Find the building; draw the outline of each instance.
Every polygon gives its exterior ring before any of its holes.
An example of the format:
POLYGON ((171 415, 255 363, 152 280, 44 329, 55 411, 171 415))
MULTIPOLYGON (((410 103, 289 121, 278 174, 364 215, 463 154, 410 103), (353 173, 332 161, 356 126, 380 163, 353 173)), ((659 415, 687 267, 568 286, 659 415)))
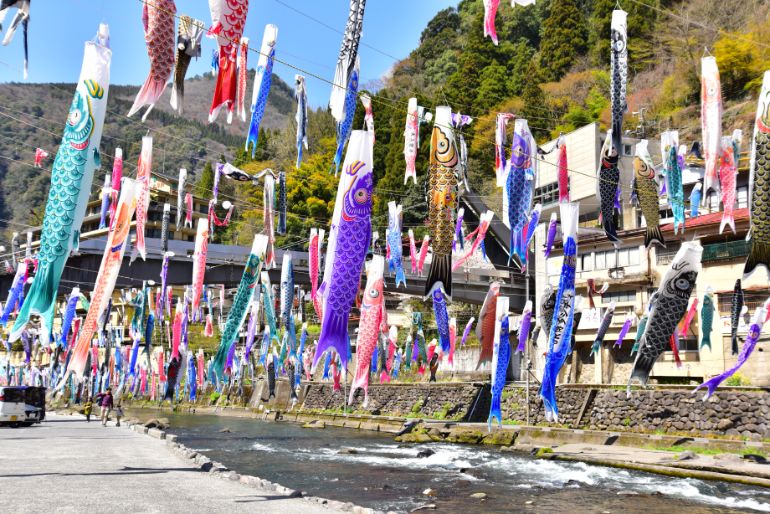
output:
MULTIPOLYGON (((605 135, 595 123, 566 134, 571 201, 580 202, 580 211, 576 290, 584 298, 578 309, 583 313, 577 328, 574 351, 562 371, 561 382, 582 383, 627 383, 634 358, 631 354, 637 327, 636 319, 619 347, 616 342, 626 316, 640 318, 683 241, 697 240, 704 248, 701 271, 693 296, 701 302, 708 287, 713 288, 717 308, 711 334, 712 348, 698 349, 703 335, 700 320, 700 304, 687 336, 680 340, 681 367, 676 366, 672 350, 664 352, 652 369, 651 380, 663 383, 694 383, 721 373, 737 361, 731 352, 730 329, 730 307, 735 280, 741 277, 748 245, 745 239, 748 229, 748 163, 745 143, 737 183, 736 234, 729 230, 720 235, 719 228, 722 215, 719 209, 719 197, 712 192, 697 217, 690 217, 688 207, 684 234, 673 235, 672 213, 665 198, 660 199, 661 226, 666 243, 665 248, 654 245, 649 250, 644 247, 645 222, 640 209, 629 203, 636 139, 624 137, 621 160, 622 211, 618 216, 620 247, 616 250, 604 235, 599 223, 599 205, 595 190, 600 151, 605 135), (592 353, 591 349, 604 309, 613 301, 617 304, 613 320, 599 353, 592 353), (588 288, 590 281, 598 291, 605 282, 609 287, 603 294, 593 294, 594 309, 588 298, 588 288)), ((560 240, 547 260, 541 257, 546 228, 542 223, 536 235, 536 311, 540 315, 540 301, 547 284, 557 287, 562 263, 560 240)), ((557 155, 553 151, 540 166, 535 201, 543 204, 542 220, 548 220, 553 212, 558 212, 557 155)), ((770 338, 765 336, 747 364, 740 371, 754 385, 770 385, 770 360, 764 350, 770 348, 770 338)), ((760 270, 743 283, 746 302, 750 313, 770 296, 768 276, 760 270)), ((703 161, 688 157, 683 177, 686 202, 695 183, 703 177, 703 161)), ((533 365, 541 374, 548 336, 541 333, 533 352, 533 365)), ((650 139, 649 149, 655 163, 661 161, 659 141, 650 139)), ((738 335, 745 338, 746 324, 742 319, 738 335)), ((550 143, 542 146, 547 150, 554 145, 550 143)))

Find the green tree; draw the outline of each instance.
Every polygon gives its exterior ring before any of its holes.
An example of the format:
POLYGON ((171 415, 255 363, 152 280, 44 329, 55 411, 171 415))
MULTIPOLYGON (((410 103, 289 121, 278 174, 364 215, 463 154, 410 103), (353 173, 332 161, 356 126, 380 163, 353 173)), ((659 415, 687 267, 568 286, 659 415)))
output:
POLYGON ((577 58, 584 54, 586 49, 586 41, 585 18, 574 0, 552 0, 550 7, 550 13, 543 23, 540 51, 540 67, 543 78, 547 81, 555 81, 562 77, 575 62, 577 58))
POLYGON ((214 182, 214 172, 210 161, 207 161, 194 188, 194 195, 201 198, 211 198, 214 182))
POLYGON ((507 77, 508 73, 504 65, 492 64, 483 69, 481 74, 482 78, 474 106, 485 111, 500 103, 508 95, 507 84, 507 77))

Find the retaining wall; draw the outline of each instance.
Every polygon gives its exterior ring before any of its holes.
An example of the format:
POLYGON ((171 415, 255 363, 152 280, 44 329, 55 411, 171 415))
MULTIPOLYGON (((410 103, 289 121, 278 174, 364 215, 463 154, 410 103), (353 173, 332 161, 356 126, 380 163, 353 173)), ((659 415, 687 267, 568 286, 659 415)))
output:
MULTIPOLYGON (((364 393, 359 389, 355 394, 350 410, 367 412, 371 414, 404 417, 431 417, 439 419, 468 420, 488 408, 489 386, 481 383, 441 383, 429 384, 414 384, 369 385, 369 401, 367 406, 363 407, 364 393), (488 403, 484 406, 485 397, 488 403)), ((338 410, 343 408, 346 398, 343 391, 335 392, 332 385, 328 383, 310 383, 304 385, 305 392, 302 410, 338 410)))
MULTIPOLYGON (((738 436, 753 439, 770 439, 770 390, 721 389, 704 403, 700 392, 694 395, 691 388, 634 390, 627 399, 625 389, 572 386, 560 386, 556 388, 559 411, 558 426, 613 431, 678 434, 738 436)), ((363 391, 358 390, 349 411, 378 415, 402 417, 419 417, 463 421, 486 421, 489 412, 490 392, 488 384, 478 383, 450 383, 420 384, 369 385, 369 404, 363 408, 363 391)), ((334 392, 330 383, 303 383, 304 400, 302 410, 333 411, 342 410, 345 399, 342 391, 334 392)), ((501 404, 504 421, 513 424, 526 424, 526 388, 517 385, 505 387, 501 404)), ((529 398, 531 425, 547 424, 537 386, 531 386, 529 398)))

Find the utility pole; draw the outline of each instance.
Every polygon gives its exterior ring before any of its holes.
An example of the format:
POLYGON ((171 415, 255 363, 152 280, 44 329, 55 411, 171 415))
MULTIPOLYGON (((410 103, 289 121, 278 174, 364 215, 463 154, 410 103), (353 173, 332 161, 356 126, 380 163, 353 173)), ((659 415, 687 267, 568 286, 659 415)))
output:
MULTIPOLYGON (((526 396, 526 425, 530 425, 530 401, 529 399, 530 385, 529 354, 529 334, 527 334, 527 344, 525 344, 524 363, 526 382, 525 390, 526 396)), ((525 276, 525 303, 529 300, 530 286, 530 266, 527 266, 525 276)), ((529 252, 528 248, 526 252, 529 252)))

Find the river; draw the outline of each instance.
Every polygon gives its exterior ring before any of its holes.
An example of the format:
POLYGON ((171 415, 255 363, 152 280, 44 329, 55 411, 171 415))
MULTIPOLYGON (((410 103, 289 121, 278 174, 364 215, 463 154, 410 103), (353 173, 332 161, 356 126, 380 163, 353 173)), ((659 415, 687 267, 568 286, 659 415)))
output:
POLYGON ((297 424, 268 422, 245 418, 163 413, 141 409, 130 413, 142 419, 158 416, 168 417, 170 424, 169 432, 178 435, 178 442, 198 451, 240 473, 257 476, 314 495, 387 511, 408 512, 425 504, 435 504, 437 512, 466 514, 470 510, 474 512, 592 512, 655 513, 679 511, 687 513, 770 512, 770 490, 719 482, 675 478, 586 464, 535 459, 522 454, 503 452, 491 447, 436 443, 403 445, 384 434, 331 427, 323 429, 306 429, 297 424), (470 498, 473 493, 486 493, 486 499, 470 498), (433 489, 435 496, 424 495, 426 489, 433 489))

